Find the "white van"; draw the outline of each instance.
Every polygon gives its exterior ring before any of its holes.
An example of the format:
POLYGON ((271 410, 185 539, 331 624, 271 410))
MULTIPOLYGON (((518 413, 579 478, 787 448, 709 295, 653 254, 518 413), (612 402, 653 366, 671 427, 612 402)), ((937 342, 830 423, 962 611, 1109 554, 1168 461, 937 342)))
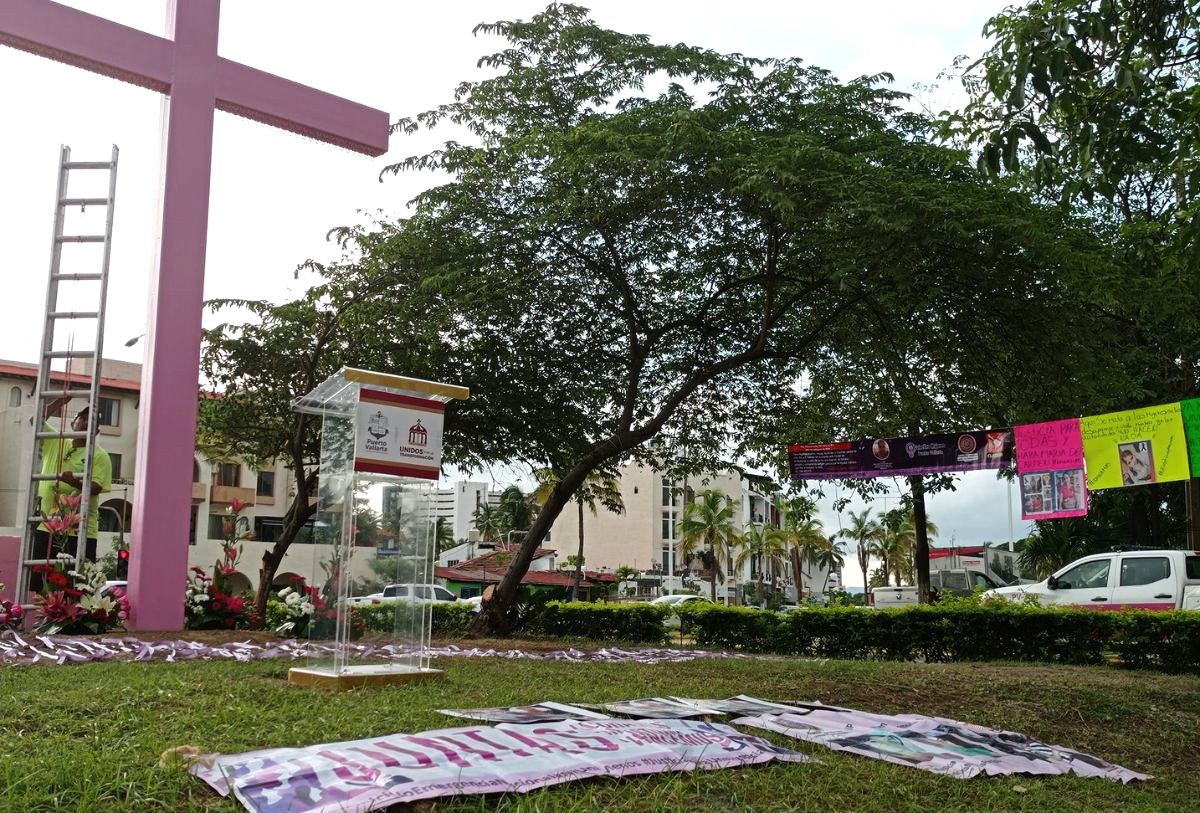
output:
MULTIPOLYGON (((1000 579, 980 570, 968 569, 949 569, 930 571, 930 586, 935 596, 952 595, 968 596, 977 587, 990 591, 1001 586, 1000 579)), ((917 586, 892 587, 884 586, 871 589, 868 599, 869 606, 879 609, 904 607, 918 604, 917 586)))

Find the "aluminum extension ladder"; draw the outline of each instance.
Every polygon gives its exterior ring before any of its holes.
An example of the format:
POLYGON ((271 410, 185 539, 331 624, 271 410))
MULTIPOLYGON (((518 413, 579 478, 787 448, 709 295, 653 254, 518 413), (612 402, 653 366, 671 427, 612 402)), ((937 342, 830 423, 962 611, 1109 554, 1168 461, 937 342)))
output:
POLYGON ((100 417, 98 413, 104 326, 117 174, 118 149, 114 144, 109 161, 72 161, 70 147, 62 146, 61 151, 41 352, 35 393, 32 426, 33 437, 23 538, 17 581, 17 597, 28 610, 29 579, 34 565, 46 563, 46 558, 33 558, 34 531, 42 521, 38 488, 41 481, 56 480, 56 474, 42 475, 42 446, 45 439, 85 440, 85 461, 81 479, 79 525, 76 549, 76 569, 85 558, 96 424, 100 417), (71 431, 64 413, 59 431, 45 431, 45 410, 50 403, 62 397, 87 398, 88 426, 84 432, 71 431), (102 243, 102 258, 99 272, 61 273, 64 246, 102 243), (98 301, 94 311, 59 311, 59 293, 65 283, 99 283, 98 301), (104 234, 64 234, 67 209, 76 206, 86 211, 86 207, 106 207, 104 234), (73 320, 93 321, 96 326, 91 349, 55 349, 56 328, 73 320), (69 197, 69 178, 72 171, 104 171, 108 173, 107 197, 69 197), (90 360, 91 378, 87 388, 72 386, 71 364, 72 360, 90 360), (65 360, 66 369, 56 383, 51 367, 56 360, 65 360))

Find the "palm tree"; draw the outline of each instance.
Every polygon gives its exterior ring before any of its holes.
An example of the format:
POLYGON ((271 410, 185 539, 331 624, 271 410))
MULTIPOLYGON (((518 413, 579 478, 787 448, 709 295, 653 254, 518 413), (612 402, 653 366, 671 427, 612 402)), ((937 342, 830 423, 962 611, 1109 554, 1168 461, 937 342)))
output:
POLYGON ((838 571, 844 566, 844 558, 840 549, 834 540, 826 538, 823 545, 817 547, 812 560, 813 564, 825 571, 825 578, 821 590, 822 594, 828 583, 829 575, 833 572, 838 571))
POLYGON ((533 511, 526 496, 519 487, 513 485, 506 488, 502 491, 496 508, 502 528, 501 533, 526 530, 530 527, 533 517, 533 511))
MULTIPOLYGON (((583 577, 584 553, 584 506, 588 507, 595 517, 598 513, 598 503, 610 511, 619 514, 625 512, 618 477, 610 472, 594 470, 587 477, 573 497, 577 505, 578 517, 578 551, 574 561, 574 574, 567 601, 574 600, 583 577)), ((552 469, 540 469, 534 473, 539 485, 532 494, 532 502, 539 507, 543 505, 559 482, 559 477, 552 469)))
POLYGON ((501 514, 492 504, 484 502, 480 505, 474 513, 474 525, 484 542, 493 542, 502 536, 504 532, 501 514))
POLYGON ((840 534, 854 541, 857 547, 856 551, 859 564, 863 574, 864 590, 869 583, 869 576, 868 571, 871 543, 881 536, 882 529, 878 522, 870 518, 871 509, 864 509, 861 513, 849 512, 850 518, 849 526, 841 530, 840 534))
POLYGON ((436 556, 454 546, 455 542, 453 535, 453 528, 449 519, 445 517, 436 518, 434 546, 436 556))
POLYGON ((696 500, 685 506, 678 528, 680 536, 679 551, 686 560, 691 557, 696 547, 702 544, 708 547, 706 551, 712 567, 711 598, 715 604, 717 579, 725 580, 720 568, 720 557, 728 558, 738 543, 739 534, 733 524, 734 502, 720 490, 709 489, 699 493, 696 500))
POLYGON ((740 536, 741 545, 734 566, 740 571, 747 560, 755 559, 758 563, 756 575, 756 600, 759 607, 763 606, 764 600, 763 574, 769 565, 774 572, 787 553, 787 542, 781 530, 764 524, 755 525, 751 523, 740 536))
MULTIPOLYGON (((906 510, 897 536, 900 543, 896 558, 892 563, 899 587, 901 571, 905 579, 910 582, 914 582, 914 566, 913 555, 916 547, 917 531, 914 510, 911 504, 906 510)), ((935 538, 938 532, 938 527, 926 516, 925 527, 927 539, 931 540, 935 538)))
POLYGON ((796 580, 797 592, 797 602, 801 602, 803 594, 804 563, 813 563, 816 554, 824 547, 831 546, 828 537, 824 534, 822 521, 810 513, 811 508, 807 511, 793 509, 787 510, 784 517, 784 534, 790 549, 790 560, 796 580))
POLYGON ((1086 554, 1088 550, 1088 541, 1082 534, 1085 525, 1078 519, 1065 519, 1061 520, 1035 522, 1035 530, 1023 540, 1018 563, 1023 574, 1034 573, 1038 579, 1044 579, 1063 566, 1086 554))

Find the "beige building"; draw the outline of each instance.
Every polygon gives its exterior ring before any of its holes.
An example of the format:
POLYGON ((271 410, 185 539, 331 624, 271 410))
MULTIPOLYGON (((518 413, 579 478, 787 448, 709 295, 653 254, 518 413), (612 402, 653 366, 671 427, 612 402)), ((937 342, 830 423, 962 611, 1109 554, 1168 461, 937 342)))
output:
MULTIPOLYGON (((294 490, 294 477, 281 463, 268 470, 256 471, 238 461, 207 461, 198 454, 190 461, 193 479, 188 564, 210 571, 221 554, 222 522, 233 498, 247 504, 243 513, 255 538, 245 541, 238 571, 244 576, 244 590, 257 585, 261 557, 282 531, 282 520, 294 490)), ((137 428, 141 365, 108 360, 103 363, 99 415, 99 442, 112 458, 113 480, 111 491, 100 496, 98 555, 104 556, 122 534, 128 535, 134 490, 137 428)), ((38 372, 34 364, 0 361, 0 538, 22 536, 21 515, 28 505, 27 494, 35 399, 32 393, 38 372)), ((280 585, 296 574, 311 580, 322 575, 320 556, 323 547, 305 543, 304 536, 292 544, 275 581, 280 585)), ((368 576, 375 549, 365 548, 356 551, 352 563, 354 579, 368 576)), ((90 381, 90 367, 80 364, 79 375, 72 375, 72 385, 83 386, 90 381)), ((84 405, 82 400, 71 403, 72 412, 84 405)))
MULTIPOLYGON (((649 577, 641 581, 658 583, 657 590, 666 593, 692 586, 708 594, 708 582, 698 583, 699 562, 684 562, 677 548, 679 541, 678 526, 687 499, 704 490, 716 489, 728 496, 735 506, 734 524, 739 530, 763 523, 778 526, 780 518, 776 497, 768 480, 734 470, 682 480, 673 480, 641 465, 627 465, 619 471, 619 485, 625 512, 617 514, 598 506, 595 514, 585 507, 583 514, 584 556, 588 569, 613 571, 622 566, 633 566, 649 577)), ((553 524, 550 538, 561 562, 578 551, 579 523, 578 505, 571 502, 553 524)), ((735 577, 717 585, 718 596, 724 596, 726 585, 731 589, 755 579, 758 568, 757 561, 747 560, 735 577)), ((778 586, 788 590, 791 599, 796 600, 790 564, 784 564, 778 586)), ((823 584, 825 572, 805 572, 805 583, 823 584)))

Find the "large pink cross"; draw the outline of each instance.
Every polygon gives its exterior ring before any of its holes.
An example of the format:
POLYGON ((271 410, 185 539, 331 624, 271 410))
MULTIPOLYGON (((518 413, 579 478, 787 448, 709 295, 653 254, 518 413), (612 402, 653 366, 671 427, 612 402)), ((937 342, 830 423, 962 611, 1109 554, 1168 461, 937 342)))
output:
POLYGON ((184 619, 182 591, 187 571, 189 529, 214 110, 218 109, 370 155, 382 155, 388 147, 388 114, 219 57, 217 53, 220 0, 168 0, 167 30, 174 40, 155 36, 46 0, 0 0, 0 43, 170 95, 165 117, 161 202, 161 239, 157 267, 151 281, 139 423, 130 574, 134 630, 180 630, 184 619))

